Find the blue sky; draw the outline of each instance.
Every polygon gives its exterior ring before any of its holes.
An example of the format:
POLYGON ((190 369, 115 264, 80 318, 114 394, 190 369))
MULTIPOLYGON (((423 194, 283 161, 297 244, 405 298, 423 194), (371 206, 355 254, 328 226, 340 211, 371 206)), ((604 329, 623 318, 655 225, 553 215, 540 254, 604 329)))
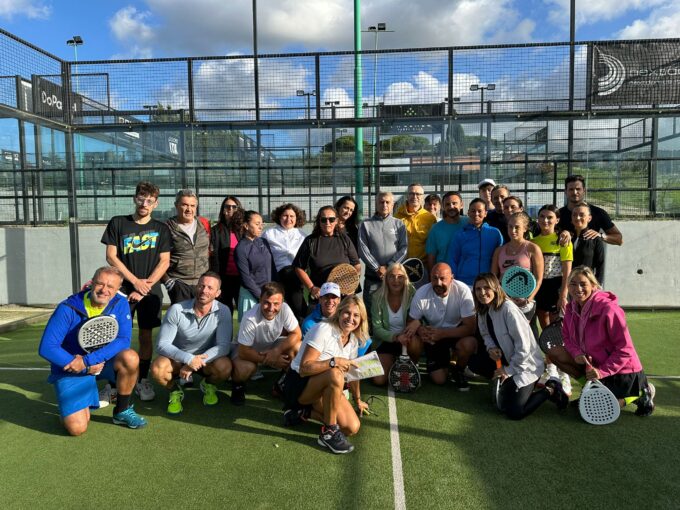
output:
MULTIPOLYGON (((64 42, 74 35, 80 35, 86 43, 79 50, 79 60, 181 56, 220 55, 252 52, 252 35, 251 0, 92 0, 88 2, 65 0, 14 0, 0 3, 0 21, 3 28, 65 59, 73 59, 73 51, 64 42)), ((417 47, 553 41, 568 40, 568 0, 362 0, 362 15, 364 27, 385 21, 395 32, 380 35, 380 48, 417 47)), ((259 45, 261 53, 350 49, 352 45, 353 5, 352 0, 258 0, 259 45)), ((680 2, 672 0, 577 0, 577 40, 675 37, 680 23, 680 2)), ((371 48, 374 41, 370 33, 364 39, 364 48, 371 48)))

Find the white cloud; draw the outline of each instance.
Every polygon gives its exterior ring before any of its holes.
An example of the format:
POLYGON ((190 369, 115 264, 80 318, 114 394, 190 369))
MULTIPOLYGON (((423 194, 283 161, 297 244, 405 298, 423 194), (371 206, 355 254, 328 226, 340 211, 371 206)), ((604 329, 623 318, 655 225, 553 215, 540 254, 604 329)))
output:
POLYGON ((677 37, 680 24, 680 5, 674 3, 665 8, 654 11, 645 19, 638 19, 617 33, 616 36, 620 39, 636 39, 677 37))
MULTIPOLYGON (((577 25, 582 25, 593 24, 602 21, 609 21, 624 16, 630 11, 639 11, 648 10, 658 6, 671 3, 668 0, 580 0, 576 6, 576 21, 577 25)), ((570 12, 570 0, 544 0, 544 2, 550 9, 549 14, 549 18, 551 22, 559 26, 563 26, 569 22, 570 12)))
POLYGON ((134 7, 128 6, 116 12, 113 17, 108 23, 114 36, 122 45, 126 47, 126 52, 115 56, 119 58, 150 58, 153 54, 153 45, 155 37, 154 29, 145 21, 153 16, 150 11, 140 12, 134 7))
POLYGON ((51 13, 51 7, 39 1, 31 0, 0 0, 0 16, 11 19, 16 16, 25 16, 30 19, 46 19, 50 17, 51 13))

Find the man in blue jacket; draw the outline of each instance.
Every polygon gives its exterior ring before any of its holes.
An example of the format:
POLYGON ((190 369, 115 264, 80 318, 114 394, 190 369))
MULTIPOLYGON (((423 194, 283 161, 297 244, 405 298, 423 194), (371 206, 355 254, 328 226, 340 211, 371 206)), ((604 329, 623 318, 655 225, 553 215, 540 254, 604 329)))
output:
POLYGON ((471 201, 468 211, 468 224, 456 233, 451 241, 447 257, 449 265, 456 279, 472 287, 474 280, 478 274, 490 271, 492 257, 495 249, 503 244, 503 237, 498 229, 483 222, 487 214, 486 203, 480 197, 471 201))
POLYGON ((134 429, 142 427, 148 422, 136 413, 130 403, 130 398, 136 382, 139 366, 139 358, 136 352, 130 348, 132 325, 129 305, 126 297, 118 292, 123 281, 123 274, 114 267, 106 266, 98 269, 93 276, 91 287, 71 296, 57 306, 44 331, 38 353, 51 363, 51 372, 48 381, 54 385, 62 421, 69 434, 77 436, 86 432, 90 418, 90 409, 99 409, 99 402, 96 377, 116 381, 118 389, 118 400, 113 412, 113 423, 134 429), (107 315, 115 318, 119 324, 118 336, 108 344, 88 354, 78 344, 78 333, 84 322, 93 317, 107 315))

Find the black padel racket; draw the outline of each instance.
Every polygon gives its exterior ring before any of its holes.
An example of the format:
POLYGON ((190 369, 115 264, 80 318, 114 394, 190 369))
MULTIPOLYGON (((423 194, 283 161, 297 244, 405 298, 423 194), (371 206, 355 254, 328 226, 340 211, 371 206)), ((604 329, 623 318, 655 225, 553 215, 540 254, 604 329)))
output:
POLYGON ((402 344, 402 353, 395 362, 391 368, 389 374, 389 383, 396 392, 410 393, 416 390, 421 385, 421 378, 417 367, 413 362, 408 355, 406 346, 402 344))

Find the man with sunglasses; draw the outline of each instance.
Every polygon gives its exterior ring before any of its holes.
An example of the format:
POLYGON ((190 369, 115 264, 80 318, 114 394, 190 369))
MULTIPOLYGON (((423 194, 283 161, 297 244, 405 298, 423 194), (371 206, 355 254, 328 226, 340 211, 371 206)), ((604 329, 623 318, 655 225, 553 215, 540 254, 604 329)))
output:
POLYGON ((141 401, 149 401, 155 397, 153 387, 148 378, 153 349, 152 340, 152 329, 161 325, 161 308, 163 299, 160 281, 169 266, 171 246, 171 239, 168 227, 163 223, 152 218, 152 213, 158 204, 159 188, 150 182, 143 181, 137 184, 134 198, 135 210, 133 214, 113 217, 109 222, 101 240, 106 246, 106 259, 109 264, 121 271, 125 279, 120 289, 128 296, 132 314, 136 313, 139 330, 139 380, 135 389, 141 401))

